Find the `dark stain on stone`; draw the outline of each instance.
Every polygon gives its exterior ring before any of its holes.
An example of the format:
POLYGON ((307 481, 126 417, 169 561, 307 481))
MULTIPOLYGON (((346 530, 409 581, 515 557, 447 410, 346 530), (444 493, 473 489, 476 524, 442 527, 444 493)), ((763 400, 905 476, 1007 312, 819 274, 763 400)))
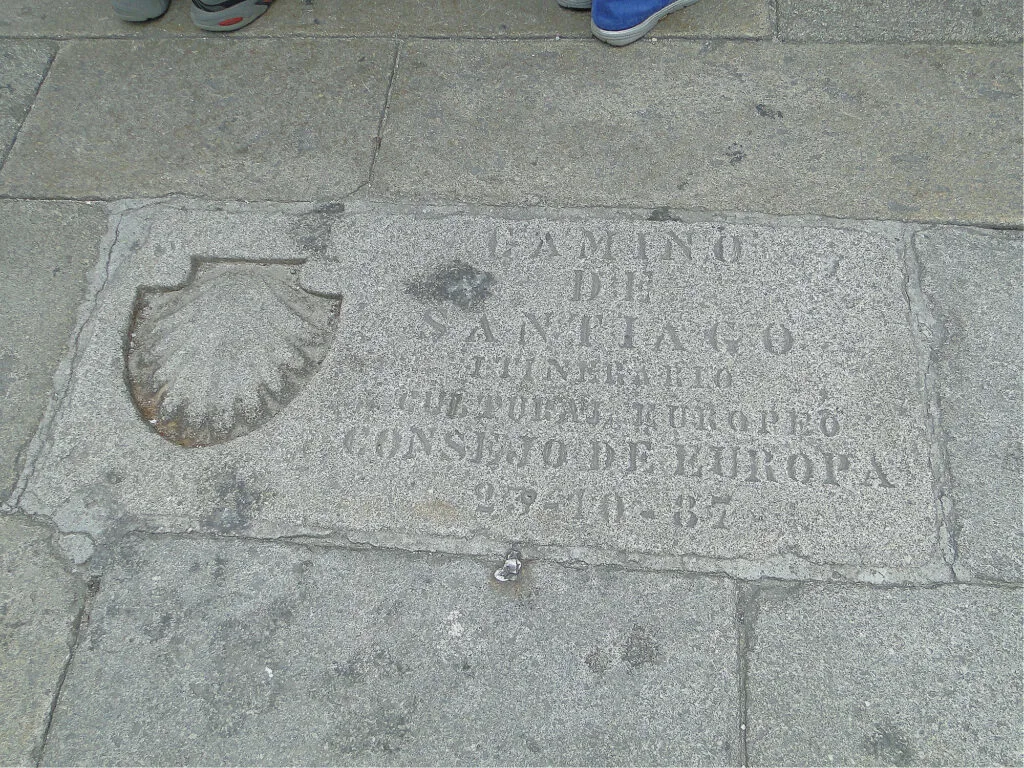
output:
POLYGON ((111 485, 119 485, 124 482, 125 476, 123 472, 117 469, 109 469, 104 475, 104 480, 111 485))
POLYGON ((611 660, 603 649, 595 649, 588 654, 585 659, 585 663, 590 670, 596 674, 603 674, 611 665, 611 660))
POLYGON ((1015 474, 1019 474, 1024 466, 1024 451, 1020 442, 1016 441, 1010 441, 1005 444, 1005 452, 1001 463, 1004 469, 1015 474))
POLYGON ((224 533, 231 533, 246 529, 265 504, 266 492, 253 487, 252 483, 232 474, 223 476, 217 481, 214 487, 215 498, 213 509, 203 520, 204 525, 224 533))
POLYGON ((783 116, 782 112, 769 105, 763 103, 759 103, 755 105, 756 112, 761 116, 771 119, 779 119, 783 116))
POLYGON ((621 650, 621 659, 632 667, 636 668, 645 664, 657 664, 661 663, 663 656, 660 646, 649 630, 644 626, 638 624, 634 625, 621 650))
POLYGON ((358 650, 344 662, 338 662, 332 665, 333 671, 337 678, 347 685, 354 685, 366 683, 367 681, 399 678, 407 674, 411 671, 409 666, 394 655, 387 647, 376 645, 358 650))
POLYGON ((886 207, 892 212, 896 214, 908 214, 917 212, 920 208, 914 204, 896 200, 891 200, 886 202, 886 207))
POLYGON ((227 558, 221 555, 216 555, 214 559, 214 565, 212 571, 213 577, 218 580, 225 578, 227 572, 227 568, 230 564, 227 558))
MULTIPOLYGON (((414 731, 414 721, 418 706, 417 699, 413 699, 389 705, 379 704, 369 711, 352 709, 338 723, 326 739, 330 751, 344 755, 357 755, 364 760, 369 755, 394 755, 401 752, 414 731)), ((378 764, 391 761, 370 760, 369 762, 378 764)))
POLYGON ((284 598, 276 598, 268 608, 267 613, 271 625, 275 630, 290 625, 294 619, 294 613, 290 603, 284 598))
POLYGON ((743 161, 746 157, 746 154, 742 145, 735 143, 730 146, 726 152, 726 155, 729 159, 730 165, 737 165, 743 161))
POLYGON ((157 643, 165 639, 175 623, 175 618, 172 614, 164 612, 160 616, 156 622, 148 622, 142 626, 143 633, 149 637, 151 643, 157 643))
POLYGON ((898 727, 878 723, 869 735, 866 742, 866 749, 869 755, 881 765, 892 766, 909 766, 914 764, 914 752, 909 739, 898 727))
POLYGON ((328 212, 301 215, 288 229, 289 235, 306 258, 316 258, 321 257, 326 253, 330 240, 333 221, 333 215, 328 212))
POLYGON ((652 212, 648 218, 649 221, 656 222, 670 222, 679 221, 679 217, 673 216, 668 206, 661 206, 653 209, 652 212))
POLYGON ((496 280, 493 273, 478 269, 467 263, 457 260, 439 268, 432 274, 423 278, 405 281, 405 288, 407 293, 417 299, 430 302, 449 302, 464 310, 475 309, 492 295, 496 280))

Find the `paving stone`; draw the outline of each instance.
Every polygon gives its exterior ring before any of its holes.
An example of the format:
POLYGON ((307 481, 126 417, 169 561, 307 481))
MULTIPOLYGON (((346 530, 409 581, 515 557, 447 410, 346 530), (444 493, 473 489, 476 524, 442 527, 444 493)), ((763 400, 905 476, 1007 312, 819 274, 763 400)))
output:
POLYGON ((396 44, 383 41, 349 41, 343 46, 307 39, 227 42, 198 40, 76 41, 64 45, 0 177, 0 190, 12 195, 116 198, 134 196, 160 196, 176 192, 227 199, 334 199, 345 195, 367 179, 396 44))
POLYGON ((32 765, 36 763, 59 683, 71 651, 77 619, 83 605, 84 591, 81 581, 69 572, 64 561, 54 550, 50 542, 50 528, 37 522, 3 515, 0 519, 0 713, 0 765, 32 765))
POLYGON ((546 563, 526 563, 519 582, 500 584, 491 576, 495 564, 433 555, 310 549, 267 544, 168 539, 132 539, 101 587, 60 699, 44 757, 45 764, 334 764, 357 765, 448 764, 737 764, 739 733, 734 590, 727 580, 604 569, 569 569, 546 563))
MULTIPOLYGON (((300 3, 279 2, 258 22, 241 30, 232 37, 253 37, 294 34, 313 35, 432 37, 590 37, 589 13, 560 9, 554 0, 522 0, 512 3, 495 0, 457 0, 440 7, 411 0, 385 0, 373 3, 345 3, 340 0, 305 0, 300 3)), ((117 20, 107 1, 84 5, 74 0, 56 0, 44 4, 23 0, 6 0, 0 7, 0 35, 63 37, 90 36, 196 36, 204 34, 190 22, 187 2, 175 0, 164 17, 148 24, 130 24, 117 20)), ((762 38, 772 36, 768 1, 762 0, 703 0, 695 6, 674 14, 659 24, 656 36, 762 38)))
POLYGON ((763 590, 753 606, 753 646, 749 656, 747 743, 750 765, 1021 765, 1022 759, 1021 592, 1007 589, 953 586, 934 589, 862 589, 813 587, 763 590))
POLYGON ((31 106, 37 90, 45 75, 56 49, 53 45, 0 40, 0 158, 4 158, 14 141, 20 127, 31 106))
POLYGON ((870 0, 851 0, 847 2, 804 3, 793 0, 779 0, 778 15, 779 34, 782 40, 808 42, 878 42, 882 41, 996 43, 1018 42, 1022 39, 1021 0, 926 0, 903 0, 881 3, 870 0))
POLYGON ((83 300, 87 274, 99 256, 98 246, 106 228, 107 212, 99 207, 75 203, 11 201, 0 201, 0 310, 0 498, 6 497, 21 467, 22 453, 40 421, 52 389, 52 376, 67 348, 79 303, 83 300))
POLYGON ((934 376, 949 468, 948 488, 958 525, 957 575, 963 580, 982 579, 1021 581, 1024 538, 1021 527, 1022 491, 1021 375, 1022 361, 1022 250, 1020 233, 990 233, 937 227, 917 234, 913 242, 922 270, 922 285, 931 307, 922 328, 934 345, 934 376))
MULTIPOLYGON (((286 29, 318 34, 397 35, 405 37, 536 36, 590 37, 589 13, 561 9, 554 0, 529 0, 513 3, 496 0, 459 0, 442 8, 409 0, 391 0, 370 5, 315 0, 315 3, 284 5, 274 23, 286 29)), ((734 38, 769 37, 771 33, 769 6, 764 0, 703 0, 694 6, 671 15, 658 25, 656 36, 669 37, 734 38)), ((253 35, 261 32, 253 25, 253 35)))
POLYGON ((1017 47, 787 45, 725 42, 637 45, 612 54, 602 45, 572 41, 527 43, 414 41, 403 49, 372 189, 382 197, 509 204, 676 206, 691 210, 821 214, 845 217, 1017 225, 1021 209, 1021 92, 1017 47))
POLYGON ((418 216, 366 206, 346 212, 236 205, 221 211, 153 205, 119 218, 115 270, 89 327, 72 389, 22 500, 28 510, 53 515, 64 532, 101 537, 123 527, 265 536, 337 536, 472 552, 492 551, 514 541, 559 548, 568 557, 592 559, 628 552, 779 575, 794 567, 869 579, 949 577, 933 491, 919 357, 908 324, 902 227, 831 226, 815 223, 640 220, 623 217, 506 218, 428 210, 418 216))
POLYGON ((189 19, 190 0, 173 0, 167 13, 158 20, 146 23, 130 23, 119 20, 114 13, 110 0, 83 3, 72 0, 54 0, 44 3, 37 3, 30 0, 6 0, 0 6, 0 35, 15 37, 73 38, 78 37, 125 37, 200 36, 206 33, 194 26, 189 19))

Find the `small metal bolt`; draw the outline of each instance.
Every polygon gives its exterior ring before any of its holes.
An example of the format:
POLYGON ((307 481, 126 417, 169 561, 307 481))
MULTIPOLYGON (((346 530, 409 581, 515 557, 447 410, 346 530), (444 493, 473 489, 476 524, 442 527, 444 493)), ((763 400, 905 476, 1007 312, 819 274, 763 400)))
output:
POLYGON ((495 579, 501 582, 515 582, 518 578, 521 572, 523 565, 520 552, 517 548, 513 548, 506 554, 504 563, 501 568, 494 572, 495 579))

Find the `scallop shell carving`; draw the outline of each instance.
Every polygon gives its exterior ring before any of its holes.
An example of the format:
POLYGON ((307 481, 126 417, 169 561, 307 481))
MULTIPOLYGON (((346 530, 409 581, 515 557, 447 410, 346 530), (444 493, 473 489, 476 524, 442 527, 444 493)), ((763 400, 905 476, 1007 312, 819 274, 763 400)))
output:
POLYGON ((329 349, 337 328, 340 300, 311 294, 299 287, 299 265, 288 264, 199 263, 190 283, 178 290, 140 292, 127 347, 128 382, 134 402, 143 418, 165 439, 189 447, 221 443, 249 433, 277 414, 296 396, 319 369, 329 349))

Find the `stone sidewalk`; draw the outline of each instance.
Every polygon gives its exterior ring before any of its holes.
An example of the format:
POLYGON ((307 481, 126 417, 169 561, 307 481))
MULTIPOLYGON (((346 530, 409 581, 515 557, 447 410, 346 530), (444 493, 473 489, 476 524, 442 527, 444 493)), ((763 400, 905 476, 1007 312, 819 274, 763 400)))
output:
POLYGON ((260 21, 232 36, 207 37, 191 26, 183 0, 152 25, 121 24, 102 0, 0 3, 0 491, 0 764, 415 764, 1022 765, 1022 125, 1021 4, 1002 0, 801 4, 783 0, 705 0, 664 20, 647 40, 616 50, 590 39, 587 14, 560 10, 552 0, 462 0, 437 8, 405 0, 350 6, 334 0, 279 0, 260 21), (514 582, 494 577, 512 550, 523 568, 514 582))

